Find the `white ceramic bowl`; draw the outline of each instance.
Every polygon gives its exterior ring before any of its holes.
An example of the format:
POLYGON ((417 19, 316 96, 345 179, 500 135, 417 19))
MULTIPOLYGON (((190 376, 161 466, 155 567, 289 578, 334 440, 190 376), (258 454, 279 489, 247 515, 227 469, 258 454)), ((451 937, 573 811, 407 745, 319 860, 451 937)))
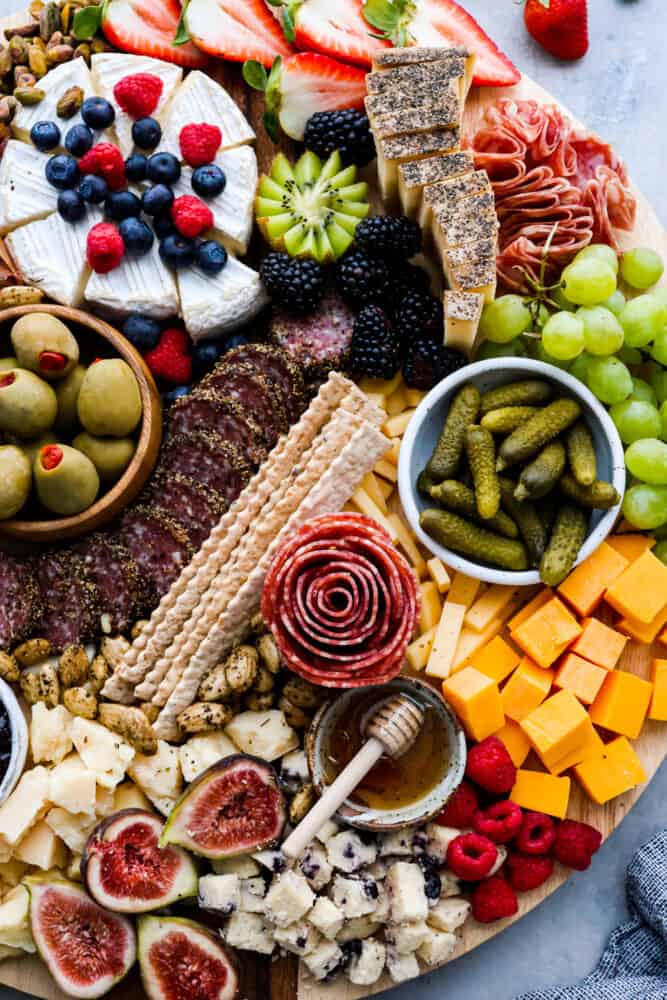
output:
POLYGON ((11 735, 11 750, 10 759, 5 773, 0 782, 0 803, 5 801, 15 786, 23 771, 26 761, 28 746, 28 729, 25 717, 17 699, 12 689, 4 680, 0 679, 0 701, 4 704, 9 719, 11 735))
MULTIPOLYGON (((419 522, 420 512, 433 504, 417 490, 417 479, 431 455, 443 427, 452 398, 463 384, 472 382, 483 392, 509 382, 538 378, 552 382, 562 394, 575 398, 582 406, 583 415, 593 436, 596 452, 599 478, 611 482, 622 498, 625 487, 625 467, 623 446, 617 431, 605 408, 577 378, 554 366, 535 360, 504 357, 478 362, 465 366, 442 381, 422 400, 411 420, 402 441, 398 471, 399 492, 403 509, 412 529, 423 545, 451 568, 486 582, 510 585, 533 585, 540 582, 538 570, 520 571, 507 571, 482 563, 474 562, 440 545, 421 529, 419 522)), ((591 512, 588 535, 579 553, 577 563, 587 558, 610 533, 619 512, 620 504, 609 510, 595 510, 591 512)))

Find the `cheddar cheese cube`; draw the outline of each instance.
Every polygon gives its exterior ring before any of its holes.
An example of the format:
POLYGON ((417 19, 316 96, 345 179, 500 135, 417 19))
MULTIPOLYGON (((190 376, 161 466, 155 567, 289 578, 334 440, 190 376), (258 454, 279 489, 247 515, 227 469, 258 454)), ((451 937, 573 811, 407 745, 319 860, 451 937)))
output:
POLYGON ((616 627, 621 631, 638 642, 645 644, 650 644, 657 638, 659 638, 659 634, 667 623, 667 606, 648 623, 643 623, 632 617, 628 616, 623 617, 616 623, 616 627))
POLYGON ((437 587, 434 582, 429 580, 420 584, 421 600, 421 606, 419 618, 419 626, 421 633, 426 632, 438 624, 442 611, 442 605, 437 587))
POLYGON ((563 657, 555 674, 554 684, 557 688, 571 691, 580 701, 587 705, 592 704, 596 697, 608 672, 603 668, 592 663, 574 653, 568 653, 563 657))
POLYGON ((443 594, 449 590, 451 583, 451 579, 447 570, 443 563, 436 556, 427 561, 427 572, 437 587, 439 592, 443 594))
POLYGON ((378 487, 383 496, 387 501, 394 491, 394 487, 392 483, 382 478, 381 474, 379 472, 377 476, 378 487))
POLYGON ((379 460, 374 468, 374 472, 380 477, 382 477, 387 480, 392 484, 396 484, 398 477, 397 468, 392 462, 385 458, 379 460))
POLYGON ((626 738, 621 736, 604 746, 602 756, 578 764, 574 769, 574 774, 593 801, 601 805, 646 781, 647 776, 640 760, 633 748, 626 738))
POLYGON ((624 570, 607 589, 605 596, 608 603, 623 616, 628 616, 646 624, 650 623, 667 605, 667 566, 658 559, 651 551, 647 550, 624 570))
POLYGON ((506 719, 504 726, 494 734, 505 746, 515 766, 518 768, 524 763, 531 749, 530 742, 518 723, 510 719, 506 719))
POLYGON ((653 692, 649 712, 649 718, 658 721, 667 721, 667 660, 661 659, 653 659, 651 666, 651 677, 653 685, 653 692))
POLYGON ((456 572, 453 577, 448 593, 448 599, 458 604, 464 605, 466 609, 470 608, 476 597, 481 585, 481 581, 467 576, 460 572, 456 572))
POLYGON ((512 631, 512 637, 528 656, 544 669, 550 667, 554 662, 581 633, 582 629, 572 614, 558 598, 554 597, 535 612, 512 631))
POLYGON ((473 655, 470 659, 470 664, 500 684, 515 670, 522 657, 500 636, 496 636, 473 655))
POLYGON ((580 763, 600 756, 604 749, 604 743, 589 718, 586 724, 585 734, 580 744, 573 750, 566 754, 549 767, 551 774, 559 775, 580 763))
POLYGON ((482 633, 466 627, 461 631, 452 667, 453 672, 459 670, 468 665, 472 658, 502 630, 504 623, 504 617, 510 617, 517 608, 520 598, 516 595, 499 618, 494 618, 488 627, 482 633))
POLYGON ((449 702, 461 721, 468 736, 479 742, 501 729, 505 721, 498 686, 494 681, 473 667, 466 667, 443 682, 442 688, 445 699, 449 702))
POLYGON ((427 676, 436 677, 442 679, 447 678, 451 672, 454 655, 458 643, 465 611, 464 607, 448 601, 444 606, 440 619, 436 627, 432 649, 427 663, 426 672, 427 676))
POLYGON ((391 439, 389 450, 384 454, 384 460, 396 466, 398 465, 401 441, 399 437, 391 439))
POLYGON ((483 631, 490 625, 494 618, 498 618, 517 592, 518 588, 497 584, 493 584, 480 596, 476 599, 467 612, 465 618, 465 625, 479 632, 483 631))
POLYGON ((408 406, 405 391, 405 387, 401 385, 386 399, 386 411, 389 417, 395 416, 403 412, 408 406))
POLYGON ((634 739, 640 735, 649 707, 653 691, 653 684, 625 671, 616 670, 608 672, 600 691, 590 709, 590 717, 594 724, 615 733, 634 739))
POLYGON ((361 486, 377 506, 384 515, 388 515, 388 511, 385 498, 379 487, 377 479, 372 472, 368 472, 362 479, 361 486))
POLYGON ((517 722, 521 721, 543 702, 550 692, 554 676, 554 670, 538 667, 529 657, 524 657, 501 692, 501 698, 505 715, 509 718, 517 722))
POLYGON ((629 564, 634 561, 648 549, 651 549, 655 543, 655 538, 648 535, 637 533, 625 534, 610 536, 606 539, 607 543, 628 560, 629 564))
POLYGON ((567 813, 570 791, 570 779, 566 777, 558 777, 540 772, 518 769, 515 784, 510 794, 510 800, 527 810, 541 812, 563 819, 567 813))
POLYGON ((547 603, 554 595, 553 591, 549 586, 544 586, 539 589, 536 595, 529 600, 508 622, 509 632, 513 631, 533 614, 547 603))
POLYGON ((586 618, 581 622, 582 628, 582 633, 571 647, 571 651, 591 662, 608 670, 615 668, 627 642, 627 637, 595 618, 586 618))
POLYGON ((536 708, 519 723, 545 766, 549 768, 583 742, 586 732, 588 717, 586 710, 570 691, 562 690, 553 695, 536 708))
POLYGON ((423 670, 427 663, 430 656, 437 627, 433 627, 412 642, 407 648, 406 653, 406 657, 408 664, 412 670, 417 671, 423 670))
POLYGON ((389 417, 383 425, 382 429, 389 438, 402 437, 415 411, 414 409, 408 409, 395 416, 389 417))
POLYGON ((581 616, 588 616, 603 597, 606 591, 629 566, 628 560, 604 541, 592 554, 571 572, 558 588, 558 592, 581 616))

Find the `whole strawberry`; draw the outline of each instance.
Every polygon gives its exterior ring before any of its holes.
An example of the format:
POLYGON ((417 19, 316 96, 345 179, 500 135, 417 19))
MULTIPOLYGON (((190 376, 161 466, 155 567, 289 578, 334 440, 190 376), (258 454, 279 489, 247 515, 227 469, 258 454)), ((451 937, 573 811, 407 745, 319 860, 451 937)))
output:
POLYGON ((524 19, 528 32, 544 49, 559 59, 568 60, 575 60, 582 57, 587 52, 589 43, 588 34, 587 0, 526 0, 524 11, 524 19))
POLYGON ((466 770, 466 777, 484 790, 493 794, 500 795, 510 792, 516 780, 516 768, 510 757, 508 752, 501 740, 491 735, 469 749, 467 757, 466 770))
POLYGON ((192 377, 192 358, 190 352, 190 342, 188 336, 181 328, 171 328, 164 330, 156 347, 145 354, 145 361, 154 377, 175 385, 183 385, 189 383, 192 377))

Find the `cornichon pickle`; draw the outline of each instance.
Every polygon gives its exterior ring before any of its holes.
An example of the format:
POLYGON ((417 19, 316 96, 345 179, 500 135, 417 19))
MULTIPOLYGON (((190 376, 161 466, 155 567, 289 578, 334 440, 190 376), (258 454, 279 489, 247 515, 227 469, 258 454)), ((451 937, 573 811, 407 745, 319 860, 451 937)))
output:
POLYGON ((553 394, 553 389, 550 384, 541 380, 533 379, 509 383, 483 393, 481 397, 480 411, 483 415, 492 410, 506 407, 542 405, 550 400, 553 394))
POLYGON ((479 413, 480 397, 479 390, 472 384, 465 384, 453 399, 437 444, 425 470, 436 483, 454 476, 462 456, 466 428, 475 422, 479 413))
POLYGON ((537 412, 536 406, 506 406, 492 410, 484 415, 480 421, 481 425, 495 434, 509 434, 537 412))
POLYGON ((555 490, 539 500, 535 505, 540 519, 545 529, 548 537, 551 532, 559 505, 563 501, 559 491, 555 490))
POLYGON ((559 485, 562 490, 568 497, 586 508, 609 509, 617 504, 621 498, 612 484, 601 480, 597 480, 589 486, 583 486, 575 480, 574 476, 567 473, 561 477, 559 485))
POLYGON ((435 484, 432 478, 425 469, 419 474, 417 481, 417 487, 422 493, 429 494, 432 488, 435 484))
POLYGON ((477 510, 482 520, 487 520, 497 514, 500 504, 500 489, 495 468, 495 447, 492 435, 490 431, 478 425, 471 425, 466 429, 465 438, 465 446, 468 463, 472 476, 477 510))
MULTIPOLYGON (((479 519, 474 491, 464 484, 455 480, 450 479, 434 485, 427 491, 431 497, 449 510, 477 520, 479 519)), ((502 510, 498 510, 497 514, 484 523, 486 527, 506 537, 517 538, 519 534, 517 526, 511 518, 502 510)))
POLYGON ((473 524, 456 514, 442 510, 428 508, 420 514, 420 525, 425 532, 440 544, 473 559, 492 564, 507 570, 520 571, 528 568, 528 557, 522 542, 497 535, 478 525, 473 524))
POLYGON ((525 462, 568 427, 579 417, 581 410, 579 403, 572 399, 564 398, 549 404, 510 434, 500 446, 496 466, 499 471, 513 465, 525 462))
POLYGON ((577 558, 579 551, 587 533, 588 519, 583 510, 573 504, 565 503, 559 509, 549 543, 540 563, 540 576, 543 583, 555 587, 563 581, 572 568, 577 558))
POLYGON ((508 513, 517 525, 530 559, 532 565, 537 566, 545 550, 548 537, 548 532, 535 506, 527 501, 518 501, 514 496, 516 485, 513 481, 505 477, 499 477, 503 505, 508 513))
POLYGON ((597 479, 597 468, 595 447, 591 433, 583 420, 579 420, 568 429, 566 437, 567 456, 572 474, 577 483, 583 486, 590 486, 597 479))
POLYGON ((518 501, 539 499, 551 491, 558 481, 563 473, 566 461, 566 455, 565 446, 558 440, 547 445, 521 472, 515 494, 518 501))

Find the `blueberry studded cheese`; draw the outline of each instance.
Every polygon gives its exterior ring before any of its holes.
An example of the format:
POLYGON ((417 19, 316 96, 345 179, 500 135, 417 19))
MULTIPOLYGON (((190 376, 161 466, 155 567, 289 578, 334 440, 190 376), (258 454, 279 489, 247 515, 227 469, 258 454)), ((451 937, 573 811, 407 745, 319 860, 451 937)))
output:
POLYGON ((333 902, 325 896, 319 896, 309 915, 309 921, 325 938, 333 940, 342 928, 345 919, 343 911, 333 902))
POLYGON ((242 912, 264 914, 267 906, 265 899, 266 893, 266 884, 263 878, 259 877, 240 881, 240 908, 242 912))
POLYGON ((333 874, 333 870, 323 847, 314 842, 308 847, 299 860, 299 869, 314 891, 319 891, 329 884, 333 874))
POLYGON ((251 857, 265 868, 275 874, 282 872, 288 866, 285 858, 281 851, 277 850, 266 850, 254 853, 251 857))
POLYGON ((451 933, 438 931, 429 929, 428 935, 419 948, 417 952, 418 956, 429 966, 442 964, 450 957, 456 947, 457 939, 455 935, 451 933))
POLYGON ((225 941, 229 946, 241 950, 250 951, 268 955, 272 954, 275 946, 273 931, 270 924, 261 916, 257 914, 237 912, 229 918, 222 933, 225 941))
POLYGON ((423 920, 400 924, 393 924, 388 927, 386 933, 386 941, 401 955, 412 954, 416 951, 429 935, 429 929, 427 923, 423 920))
POLYGON ((315 980, 322 981, 331 978, 339 969, 344 959, 344 954, 342 950, 334 941, 323 941, 315 950, 304 958, 305 965, 315 980))
POLYGON ((356 832, 346 830, 334 836, 327 841, 327 856, 330 864, 338 870, 347 873, 352 873, 357 871, 366 864, 372 864, 377 856, 377 848, 373 845, 366 845, 356 832))
POLYGON ((386 957, 386 947, 381 943, 374 940, 362 941, 360 953, 351 959, 348 969, 348 976, 351 982, 356 985, 373 985, 380 977, 384 968, 386 957))
POLYGON ((337 942, 342 945, 369 938, 377 932, 381 926, 381 922, 377 919, 377 915, 374 911, 372 914, 360 917, 356 917, 346 921, 336 937, 337 942))
POLYGON ((392 947, 387 947, 386 952, 386 960, 387 970, 394 983, 400 983, 414 978, 420 974, 419 965, 415 955, 401 955, 392 947))
POLYGON ((391 918, 393 923, 401 923, 421 920, 425 920, 428 910, 428 905, 425 890, 423 871, 418 865, 402 861, 392 864, 385 881, 386 887, 389 894, 391 918))
POLYGON ((379 889, 375 880, 370 878, 348 877, 336 875, 332 884, 331 898, 342 911, 346 918, 360 917, 373 912, 379 895, 379 889))
POLYGON ((428 839, 427 854, 443 866, 446 862, 446 857, 449 846, 454 839, 460 835, 461 831, 455 828, 441 826, 435 823, 429 823, 426 827, 426 832, 428 839))
POLYGON ((310 777, 307 759, 305 752, 301 750, 297 750, 287 754, 282 758, 280 770, 280 779, 287 792, 291 794, 295 792, 305 783, 310 781, 310 777))
POLYGON ((471 911, 471 904, 466 900, 458 898, 440 899, 435 907, 431 908, 427 918, 429 926, 437 930, 453 933, 464 924, 471 911))
POLYGON ((210 874, 200 878, 198 886, 198 906, 203 909, 213 911, 226 918, 241 908, 241 883, 237 874, 220 875, 210 874))
POLYGON ((380 836, 380 855, 384 857, 391 856, 412 856, 413 852, 413 835, 411 830, 396 830, 380 836))
POLYGON ((321 936, 317 930, 310 922, 301 921, 292 924, 285 928, 278 928, 274 933, 274 939, 277 946, 297 956, 302 957, 312 953, 321 941, 321 936))
POLYGON ((303 875, 291 871, 287 871, 276 877, 266 897, 267 913, 278 927, 286 927, 304 917, 315 903, 315 896, 303 875))
POLYGON ((315 837, 320 843, 325 844, 334 836, 340 832, 341 827, 332 820, 328 820, 322 827, 315 837))

